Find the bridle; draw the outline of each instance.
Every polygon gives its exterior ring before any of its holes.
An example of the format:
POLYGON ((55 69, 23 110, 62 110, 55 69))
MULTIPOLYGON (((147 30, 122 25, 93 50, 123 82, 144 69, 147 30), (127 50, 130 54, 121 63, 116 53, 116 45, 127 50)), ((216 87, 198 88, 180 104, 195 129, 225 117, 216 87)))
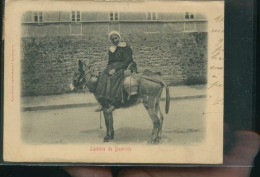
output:
MULTIPOLYGON (((88 82, 89 84, 90 79, 93 77, 98 77, 98 76, 93 74, 93 70, 91 69, 90 69, 84 74, 83 78, 86 79, 87 75, 91 74, 90 75, 90 77, 86 80, 87 81, 78 86, 79 87, 85 88, 87 84, 88 82)), ((80 78, 76 79, 79 80, 79 79, 80 78)), ((84 70, 83 72, 85 72, 84 70)))

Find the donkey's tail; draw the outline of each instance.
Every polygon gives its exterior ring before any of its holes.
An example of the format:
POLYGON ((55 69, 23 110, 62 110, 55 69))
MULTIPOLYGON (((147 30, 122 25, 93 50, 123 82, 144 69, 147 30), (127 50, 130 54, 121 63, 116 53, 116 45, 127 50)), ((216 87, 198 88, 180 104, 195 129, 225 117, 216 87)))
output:
POLYGON ((142 75, 141 77, 148 80, 158 83, 163 85, 166 90, 166 100, 165 113, 168 114, 170 105, 170 92, 168 87, 166 83, 163 79, 159 77, 160 78, 156 77, 158 78, 152 78, 148 76, 142 75))
POLYGON ((166 92, 166 102, 165 109, 165 113, 168 114, 170 105, 170 92, 168 87, 164 80, 161 80, 161 82, 165 88, 166 92))

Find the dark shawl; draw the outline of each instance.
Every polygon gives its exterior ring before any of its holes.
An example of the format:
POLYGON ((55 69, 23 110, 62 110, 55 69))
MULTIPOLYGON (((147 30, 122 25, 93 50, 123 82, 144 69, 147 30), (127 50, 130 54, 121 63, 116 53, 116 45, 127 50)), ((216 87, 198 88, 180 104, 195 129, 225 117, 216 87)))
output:
POLYGON ((98 83, 96 88, 95 95, 99 103, 103 105, 110 104, 114 104, 112 105, 117 106, 121 101, 122 103, 123 91, 124 71, 125 71, 130 63, 133 62, 132 53, 132 49, 127 45, 124 47, 117 46, 116 50, 112 53, 111 51, 108 52, 109 58, 108 64, 106 68, 100 76, 99 79, 98 83), (109 71, 113 69, 117 70, 116 71, 113 75, 109 75, 109 71))

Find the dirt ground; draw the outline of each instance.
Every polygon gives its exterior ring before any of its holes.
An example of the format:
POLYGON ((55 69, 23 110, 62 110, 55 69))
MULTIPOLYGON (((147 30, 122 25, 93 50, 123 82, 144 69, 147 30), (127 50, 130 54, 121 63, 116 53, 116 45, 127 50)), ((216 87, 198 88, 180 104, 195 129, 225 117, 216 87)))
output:
MULTIPOLYGON (((100 114, 95 112, 94 111, 95 107, 83 107, 79 108, 59 109, 54 110, 36 111, 32 111, 22 112, 22 129, 21 127, 22 139, 29 144, 73 144, 96 143, 103 143, 103 138, 105 134, 105 128, 103 114, 102 117, 102 129, 100 129, 100 114)), ((193 99, 177 100, 171 101, 170 112, 166 115, 164 112, 165 101, 160 102, 164 118, 162 138, 160 142, 162 144, 170 144, 181 145, 194 143, 198 143, 203 140, 205 133, 205 112, 206 98, 193 99)), ((149 143, 152 130, 152 122, 147 113, 143 105, 139 103, 139 105, 126 109, 119 109, 114 112, 114 120, 115 138, 112 144, 134 144, 132 143, 143 144, 149 143)))

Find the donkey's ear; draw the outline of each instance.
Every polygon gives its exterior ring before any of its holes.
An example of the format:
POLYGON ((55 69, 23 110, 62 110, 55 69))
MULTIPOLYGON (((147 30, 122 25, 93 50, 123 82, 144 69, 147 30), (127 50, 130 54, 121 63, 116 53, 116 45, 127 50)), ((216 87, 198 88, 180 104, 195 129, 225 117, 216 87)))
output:
POLYGON ((83 64, 83 66, 86 67, 87 65, 87 63, 84 59, 83 64))
POLYGON ((83 68, 83 62, 80 60, 78 60, 78 66, 81 71, 83 68))
POLYGON ((95 70, 95 68, 91 67, 90 68, 91 73, 93 73, 95 70))
POLYGON ((88 66, 91 60, 90 59, 86 61, 85 62, 85 66, 88 66))

